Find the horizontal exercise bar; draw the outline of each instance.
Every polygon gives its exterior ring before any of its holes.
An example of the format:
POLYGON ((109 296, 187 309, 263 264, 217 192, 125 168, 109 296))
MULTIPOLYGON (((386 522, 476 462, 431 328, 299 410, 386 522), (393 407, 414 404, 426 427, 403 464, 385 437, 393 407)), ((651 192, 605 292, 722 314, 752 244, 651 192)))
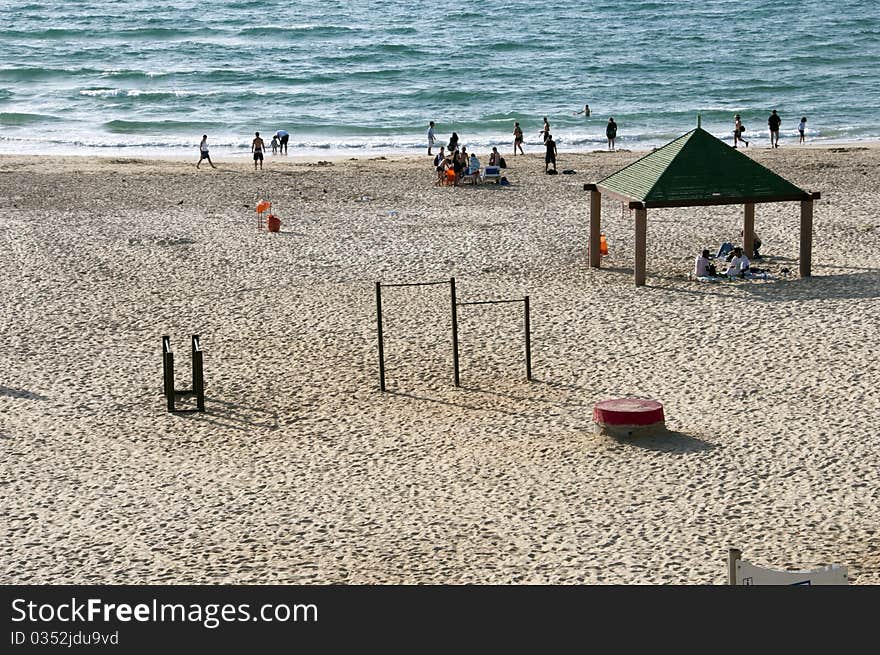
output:
POLYGON ((428 282, 416 283, 397 283, 393 284, 385 283, 377 283, 384 287, 403 287, 422 286, 437 285, 446 284, 450 284, 450 280, 445 280, 441 281, 428 282))
POLYGON ((525 299, 513 299, 509 300, 492 300, 484 301, 462 302, 457 303, 459 306, 464 305, 474 305, 497 304, 510 303, 525 302, 525 299))

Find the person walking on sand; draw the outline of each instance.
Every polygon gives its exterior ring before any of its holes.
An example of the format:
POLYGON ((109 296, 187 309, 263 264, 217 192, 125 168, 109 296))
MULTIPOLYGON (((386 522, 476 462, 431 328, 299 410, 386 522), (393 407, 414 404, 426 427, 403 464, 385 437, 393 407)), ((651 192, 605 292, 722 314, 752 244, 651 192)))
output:
POLYGON ((263 169, 263 153, 265 146, 263 139, 260 136, 260 132, 255 132, 255 137, 252 142, 252 149, 254 164, 254 170, 257 171, 257 163, 259 162, 260 171, 263 169))
POLYGON ((550 135, 550 126, 546 115, 543 119, 543 124, 542 128, 539 133, 539 135, 542 135, 542 142, 546 143, 550 135))
POLYGON ((517 152, 516 153, 518 147, 521 154, 525 155, 522 147, 523 137, 523 133, 521 128, 519 122, 515 122, 514 131, 513 130, 514 140, 513 155, 516 156, 517 152))
POLYGON ((204 134, 199 146, 200 150, 200 158, 197 164, 197 170, 200 166, 201 161, 207 159, 212 168, 217 168, 213 164, 210 158, 209 153, 209 149, 207 141, 208 137, 204 134))
POLYGON ((427 133, 428 155, 431 156, 432 154, 432 148, 435 143, 435 136, 434 129, 435 125, 434 121, 430 121, 429 126, 427 133))
POLYGON ((608 142, 608 146, 609 150, 615 150, 615 141, 617 133, 617 125, 613 118, 614 117, 610 117, 606 127, 606 135, 608 142))
POLYGON ((556 171, 556 165, 557 149, 556 144, 552 137, 552 135, 548 133, 544 144, 546 148, 545 163, 545 173, 547 173, 549 164, 553 164, 553 170, 556 171))
POLYGON ((801 119, 798 125, 799 139, 799 143, 805 143, 805 132, 807 119, 804 115, 801 119))
POLYGON ((737 142, 742 141, 748 148, 748 141, 743 138, 742 134, 745 130, 745 129, 741 121, 741 116, 738 114, 735 115, 734 138, 734 148, 737 148, 737 142))
POLYGON ((778 148, 779 132, 779 128, 781 123, 781 119, 777 113, 777 110, 774 109, 768 119, 768 123, 770 134, 771 148, 778 148))

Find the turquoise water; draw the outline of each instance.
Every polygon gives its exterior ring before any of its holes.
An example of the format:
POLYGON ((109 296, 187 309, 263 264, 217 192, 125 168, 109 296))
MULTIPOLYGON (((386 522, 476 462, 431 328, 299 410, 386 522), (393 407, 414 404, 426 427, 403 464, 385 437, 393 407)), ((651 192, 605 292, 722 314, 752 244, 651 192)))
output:
POLYGON ((880 3, 864 1, 779 3, 749 1, 656 2, 620 1, 533 3, 493 0, 464 3, 289 2, 280 0, 15 2, 0 1, 0 152, 83 152, 142 154, 192 153, 205 132, 216 153, 246 153, 254 130, 270 135, 279 128, 291 131, 290 153, 356 154, 423 151, 428 120, 435 120, 440 141, 456 130, 464 144, 481 149, 498 144, 509 151, 514 120, 522 122, 528 149, 539 149, 542 116, 547 116, 561 150, 590 150, 605 147, 604 126, 610 114, 618 124, 618 148, 658 146, 694 126, 699 111, 705 128, 730 140, 733 113, 740 112, 749 137, 766 144, 768 112, 775 107, 782 117, 782 145, 795 134, 799 116, 808 116, 808 136, 814 142, 880 138, 880 3), (592 107, 593 117, 573 116, 586 102, 592 107))

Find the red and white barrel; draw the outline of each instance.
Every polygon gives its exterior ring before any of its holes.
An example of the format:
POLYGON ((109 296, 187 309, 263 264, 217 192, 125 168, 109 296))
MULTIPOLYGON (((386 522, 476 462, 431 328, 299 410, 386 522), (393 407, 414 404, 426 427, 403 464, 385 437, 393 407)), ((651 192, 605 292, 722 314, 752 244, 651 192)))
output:
POLYGON ((651 433, 665 428, 665 418, 662 404, 654 400, 635 398, 621 398, 601 401, 594 404, 593 420, 597 427, 598 431, 616 436, 631 436, 651 433))

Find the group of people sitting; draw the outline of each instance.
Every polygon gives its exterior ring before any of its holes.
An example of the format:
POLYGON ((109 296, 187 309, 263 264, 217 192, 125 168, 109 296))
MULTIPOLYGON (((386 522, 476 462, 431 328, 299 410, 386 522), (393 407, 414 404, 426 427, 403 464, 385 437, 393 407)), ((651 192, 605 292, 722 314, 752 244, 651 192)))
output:
MULTIPOLYGON (((476 182, 484 172, 481 164, 475 153, 468 153, 465 145, 459 145, 458 135, 454 131, 447 147, 440 146, 440 152, 434 157, 433 164, 437 173, 437 185, 442 185, 448 182, 457 186, 463 179, 468 178, 476 182)), ((497 147, 493 147, 488 162, 488 167, 506 168, 506 162, 498 151, 497 147)))
MULTIPOLYGON (((730 242, 725 242, 719 248, 714 260, 723 259, 727 264, 726 269, 723 273, 719 273, 717 267, 709 258, 710 252, 706 249, 695 259, 694 277, 720 277, 725 276, 733 278, 737 277, 741 278, 746 277, 748 273, 757 271, 751 268, 751 262, 741 247, 734 247, 730 242)), ((761 259, 760 250, 761 242, 757 235, 753 235, 753 250, 752 255, 754 259, 761 259)))

